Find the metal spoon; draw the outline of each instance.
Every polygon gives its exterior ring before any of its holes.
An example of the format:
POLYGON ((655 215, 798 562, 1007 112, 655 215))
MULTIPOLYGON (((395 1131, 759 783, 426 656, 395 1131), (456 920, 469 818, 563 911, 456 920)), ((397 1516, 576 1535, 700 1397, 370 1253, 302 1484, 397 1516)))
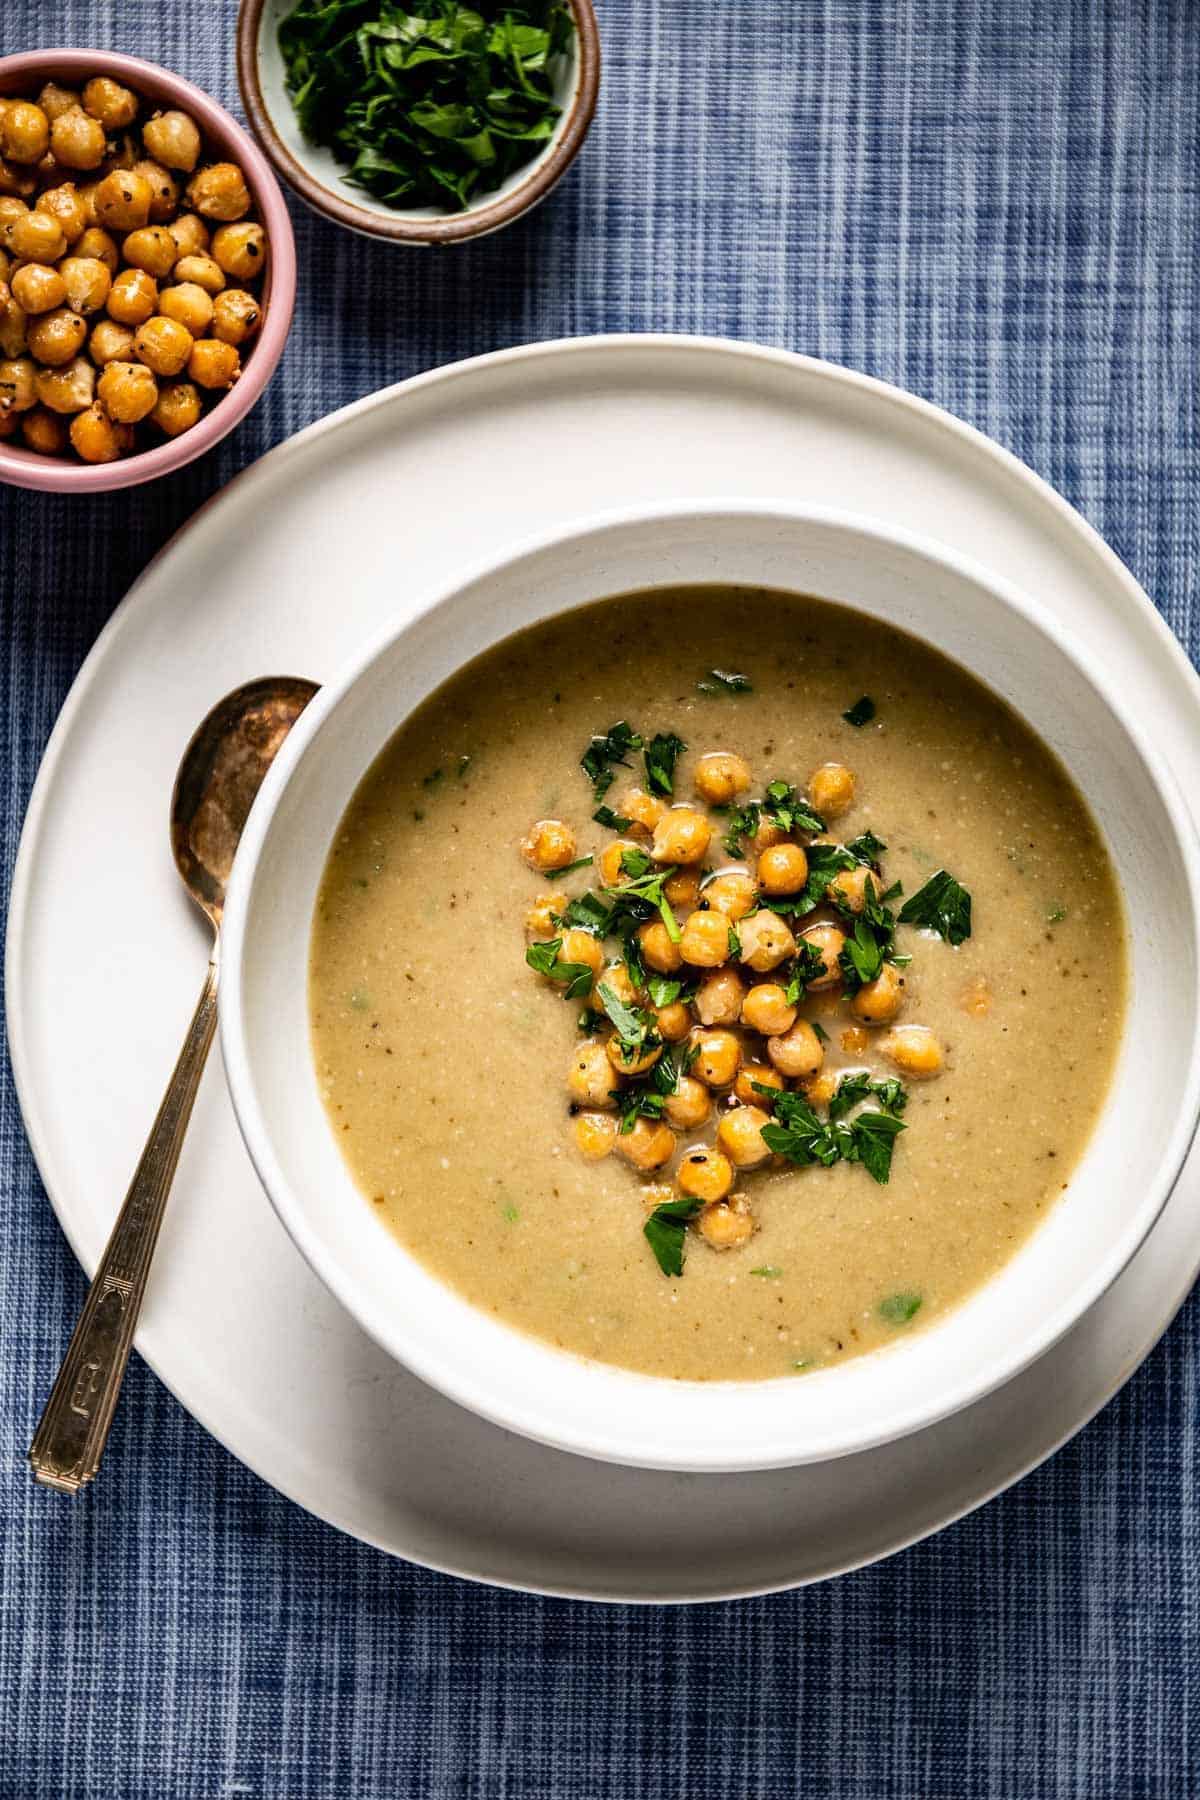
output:
POLYGON ((251 804, 288 731, 318 688, 301 678, 271 676, 238 687, 209 712, 187 746, 174 784, 170 824, 172 852, 185 887, 213 925, 213 948, 202 993, 181 1052, 28 1453, 37 1481, 72 1494, 95 1476, 114 1415, 167 1198, 216 1024, 220 934, 227 881, 251 804))

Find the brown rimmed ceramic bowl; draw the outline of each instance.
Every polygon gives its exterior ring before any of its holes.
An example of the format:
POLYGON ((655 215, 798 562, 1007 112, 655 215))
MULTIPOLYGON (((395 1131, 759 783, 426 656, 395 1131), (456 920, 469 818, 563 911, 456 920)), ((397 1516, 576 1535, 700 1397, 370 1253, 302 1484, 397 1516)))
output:
POLYGON ((567 171, 583 144, 597 104, 601 64, 600 38, 592 0, 566 0, 575 22, 575 40, 556 94, 563 111, 554 134, 538 157, 516 172, 502 187, 482 196, 464 212, 444 212, 434 208, 395 209, 350 184, 329 149, 308 143, 301 133, 286 87, 283 59, 278 45, 278 27, 294 8, 295 0, 241 0, 237 24, 237 70, 244 108, 255 135, 275 169, 316 212, 359 233, 397 243, 416 245, 452 244, 483 236, 511 223, 541 202, 567 171))

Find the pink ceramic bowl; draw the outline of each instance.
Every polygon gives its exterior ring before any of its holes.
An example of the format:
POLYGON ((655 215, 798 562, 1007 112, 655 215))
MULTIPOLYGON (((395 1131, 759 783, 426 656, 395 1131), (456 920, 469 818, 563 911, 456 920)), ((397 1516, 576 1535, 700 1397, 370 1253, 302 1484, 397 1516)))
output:
POLYGON ((237 425, 260 397, 278 362, 291 322, 295 301, 296 262, 293 232, 281 190, 265 158, 250 137, 221 106, 192 84, 152 63, 107 51, 48 49, 0 58, 0 95, 26 91, 33 96, 49 78, 76 87, 97 73, 114 77, 154 104, 184 109, 196 119, 208 149, 240 164, 269 244, 268 267, 262 291, 264 318, 236 385, 187 432, 152 449, 108 463, 91 465, 67 459, 40 455, 0 440, 0 483, 53 492, 94 492, 139 484, 178 469, 207 451, 237 425))

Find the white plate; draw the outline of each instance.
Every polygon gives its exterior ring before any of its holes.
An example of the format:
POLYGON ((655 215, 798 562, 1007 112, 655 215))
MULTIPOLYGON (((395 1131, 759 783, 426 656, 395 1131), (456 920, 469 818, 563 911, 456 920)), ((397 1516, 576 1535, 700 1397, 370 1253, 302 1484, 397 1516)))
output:
MULTIPOLYGON (((639 500, 793 493, 811 503, 867 512, 939 538, 1037 594, 1122 673, 1126 704, 1150 721, 1185 791, 1200 791, 1200 689, 1182 651, 1130 576, 1077 515, 1007 454, 935 409, 872 381, 808 359, 711 341, 668 337, 579 340, 492 355, 418 378, 335 414, 269 454, 209 505, 149 568, 96 644, 65 705, 36 785, 14 876, 8 939, 9 1038, 28 1134, 59 1219, 87 1269, 94 1267, 202 981, 206 939, 172 873, 164 827, 173 768, 196 719, 236 682, 270 670, 327 678, 417 590, 547 526, 639 500)), ((327 1521, 390 1552, 472 1579, 609 1601, 709 1600, 810 1582, 874 1560, 938 1529, 1015 1480, 1080 1428, 1135 1370, 1188 1293, 1200 1258, 1200 1163, 1195 1152, 1159 1224, 1119 1282, 1043 1362, 972 1409, 910 1439, 835 1463, 745 1476, 692 1476, 625 1470, 534 1446, 456 1409, 374 1349, 308 1271, 259 1192, 216 1066, 204 1081, 165 1225, 137 1346, 191 1412, 266 1480, 327 1521)))

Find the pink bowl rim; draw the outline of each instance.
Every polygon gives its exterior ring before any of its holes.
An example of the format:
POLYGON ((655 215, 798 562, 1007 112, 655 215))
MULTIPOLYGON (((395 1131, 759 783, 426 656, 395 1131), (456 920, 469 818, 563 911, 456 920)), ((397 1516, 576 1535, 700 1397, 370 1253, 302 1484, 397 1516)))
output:
POLYGON ((112 463, 87 465, 43 458, 0 444, 0 483, 42 491, 62 493, 95 492, 136 485, 175 471, 205 453, 237 425, 257 402, 276 368, 292 322, 296 285, 296 255, 293 228, 280 187, 267 159, 247 131, 217 101, 183 77, 145 59, 110 51, 49 48, 0 58, 0 92, 13 76, 78 76, 100 72, 118 76, 151 100, 167 99, 190 110, 211 142, 236 149, 269 238, 270 259, 265 290, 266 315, 259 339, 236 386, 192 430, 157 447, 112 463))

